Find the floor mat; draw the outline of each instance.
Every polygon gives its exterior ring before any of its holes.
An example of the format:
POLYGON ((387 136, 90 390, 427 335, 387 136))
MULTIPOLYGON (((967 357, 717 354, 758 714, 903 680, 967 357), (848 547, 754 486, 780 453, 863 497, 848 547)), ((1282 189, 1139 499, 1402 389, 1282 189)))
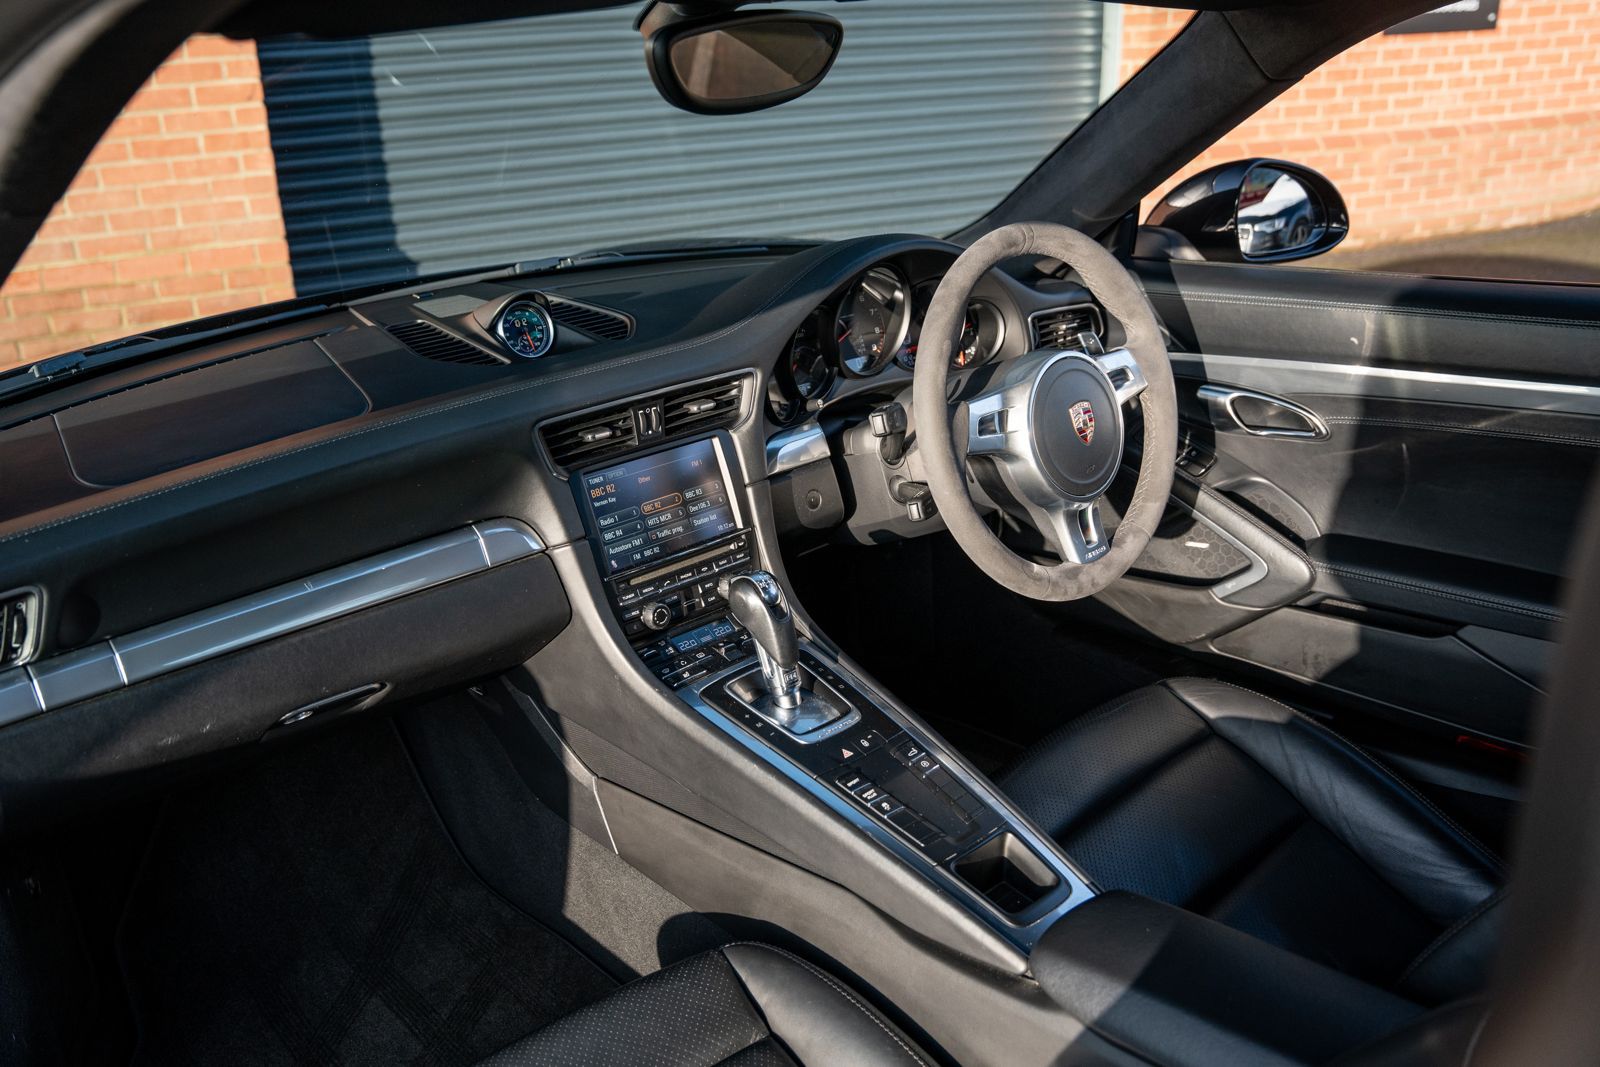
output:
POLYGON ((123 921, 120 950, 141 1032, 140 1064, 468 1064, 611 990, 616 984, 579 951, 487 889, 459 859, 422 791, 391 723, 381 720, 340 729, 172 798, 123 921))

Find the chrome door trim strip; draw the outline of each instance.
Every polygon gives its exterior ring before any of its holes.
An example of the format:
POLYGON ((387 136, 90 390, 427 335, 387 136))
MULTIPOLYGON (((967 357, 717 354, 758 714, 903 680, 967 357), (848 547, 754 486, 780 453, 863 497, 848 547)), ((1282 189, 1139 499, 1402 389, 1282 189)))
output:
POLYGON ((532 529, 515 519, 488 520, 225 603, 0 674, 0 726, 149 679, 542 552, 544 547, 532 529))
POLYGON ((830 457, 830 450, 826 436, 819 423, 809 422, 776 433, 767 442, 765 452, 768 478, 830 457))
POLYGON ((1211 381, 1264 389, 1278 393, 1377 397, 1600 416, 1600 387, 1574 384, 1400 368, 1351 365, 1205 353, 1168 352, 1175 371, 1211 381))

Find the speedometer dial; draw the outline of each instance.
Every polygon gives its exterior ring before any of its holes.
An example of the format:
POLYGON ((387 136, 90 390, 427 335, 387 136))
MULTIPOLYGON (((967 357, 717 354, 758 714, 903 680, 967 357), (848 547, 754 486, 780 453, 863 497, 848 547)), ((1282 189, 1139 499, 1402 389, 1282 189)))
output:
POLYGON ((547 310, 530 300, 519 300, 511 303, 502 311, 496 323, 496 334, 514 356, 525 359, 534 359, 545 355, 553 345, 555 330, 547 310))
POLYGON ((870 270, 849 287, 840 304, 834 323, 833 337, 837 345, 840 368, 849 376, 862 377, 877 373, 896 355, 904 341, 909 321, 908 306, 908 287, 903 277, 891 267, 879 266, 870 270))

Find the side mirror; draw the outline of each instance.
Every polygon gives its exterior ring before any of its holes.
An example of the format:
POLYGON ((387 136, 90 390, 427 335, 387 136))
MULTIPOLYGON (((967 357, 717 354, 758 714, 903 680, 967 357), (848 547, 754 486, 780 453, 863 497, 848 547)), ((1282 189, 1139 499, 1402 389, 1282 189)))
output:
MULTIPOLYGON (((1250 159, 1223 164, 1194 175, 1167 193, 1151 212, 1144 225, 1182 236, 1206 260, 1241 262, 1278 262, 1323 254, 1343 240, 1348 231, 1348 214, 1343 200, 1330 181, 1314 170, 1297 164, 1268 159, 1250 159)), ((1163 243, 1141 234, 1141 246, 1154 247, 1163 243)))
POLYGON ((830 16, 805 12, 775 11, 755 13, 732 12, 705 17, 678 18, 675 5, 655 4, 645 10, 637 25, 646 38, 645 53, 650 76, 662 98, 683 110, 703 114, 728 114, 749 112, 777 106, 814 90, 832 66, 842 44, 843 26, 830 16))

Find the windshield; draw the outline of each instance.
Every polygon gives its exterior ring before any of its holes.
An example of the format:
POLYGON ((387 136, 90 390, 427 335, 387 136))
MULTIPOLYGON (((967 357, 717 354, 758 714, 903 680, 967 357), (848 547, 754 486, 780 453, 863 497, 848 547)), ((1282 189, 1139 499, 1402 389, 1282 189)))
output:
POLYGON ((633 6, 346 40, 191 38, 129 102, 0 293, 10 318, 0 336, 0 368, 186 320, 297 296, 614 246, 671 246, 709 239, 818 239, 901 231, 943 236, 983 216, 1183 23, 1168 13, 1075 0, 873 0, 860 4, 799 3, 842 20, 845 42, 835 67, 814 93, 774 109, 746 115, 703 116, 676 110, 657 94, 647 74, 633 6))

